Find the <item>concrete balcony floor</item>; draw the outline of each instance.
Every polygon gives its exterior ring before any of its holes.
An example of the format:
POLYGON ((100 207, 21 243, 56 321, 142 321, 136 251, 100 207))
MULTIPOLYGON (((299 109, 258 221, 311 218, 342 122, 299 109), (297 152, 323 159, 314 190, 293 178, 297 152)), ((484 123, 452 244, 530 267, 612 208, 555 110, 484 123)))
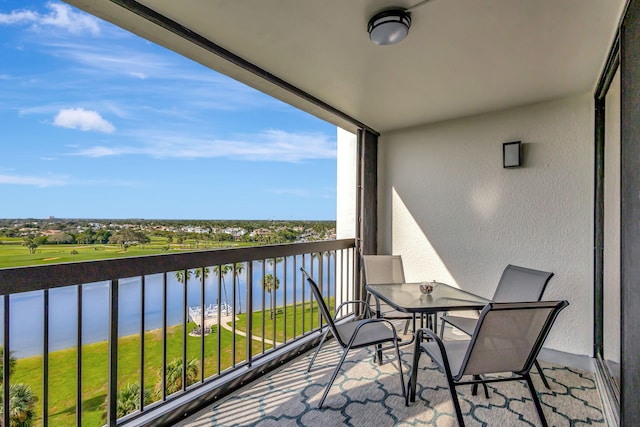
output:
MULTIPOLYGON (((323 347, 310 373, 305 372, 313 352, 306 354, 277 370, 254 382, 178 424, 182 427, 229 426, 406 426, 410 425, 457 426, 455 415, 445 377, 424 354, 421 358, 416 402, 406 408, 401 392, 394 352, 387 350, 382 367, 374 363, 372 349, 352 350, 326 399, 322 409, 317 409, 317 404, 343 350, 332 340, 323 347)), ((549 425, 558 426, 589 425, 605 425, 600 399, 592 373, 583 370, 556 365, 540 360, 552 390, 546 389, 534 368, 532 374, 549 425)), ((486 399, 480 388, 478 396, 471 396, 471 386, 458 387, 460 402, 467 426, 536 426, 540 424, 527 388, 523 381, 489 384, 490 398, 486 399)), ((402 348, 404 380, 407 381, 412 351, 412 345, 402 348)))

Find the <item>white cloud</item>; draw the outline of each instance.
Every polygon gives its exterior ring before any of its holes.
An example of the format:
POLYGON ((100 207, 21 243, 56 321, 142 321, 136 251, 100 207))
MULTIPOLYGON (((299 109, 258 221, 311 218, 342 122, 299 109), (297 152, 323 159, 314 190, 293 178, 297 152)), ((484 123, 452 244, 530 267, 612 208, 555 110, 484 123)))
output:
POLYGON ((8 14, 0 13, 0 24, 9 24, 31 23, 37 21, 39 16, 37 13, 30 11, 13 11, 8 14))
POLYGON ((130 136, 143 142, 140 146, 129 145, 109 147, 97 146, 74 152, 75 156, 99 157, 122 155, 145 155, 158 158, 219 158, 224 157, 238 160, 253 161, 265 161, 296 162, 312 159, 331 159, 336 157, 336 142, 325 134, 317 133, 293 133, 280 130, 268 130, 257 134, 241 135, 233 139, 215 139, 197 138, 187 135, 169 135, 165 133, 149 132, 130 136))
POLYGON ((30 176, 10 175, 0 174, 0 185, 4 184, 15 185, 23 185, 34 186, 43 188, 53 186, 65 185, 69 182, 67 177, 44 177, 30 176))
POLYGON ((99 21, 94 17, 88 14, 77 11, 65 4, 50 2, 45 5, 50 11, 44 14, 28 10, 15 10, 7 14, 0 13, 0 24, 12 25, 17 24, 32 24, 38 27, 52 27, 58 29, 65 29, 71 33, 75 34, 90 33, 97 36, 100 32, 99 21))
POLYGON ((129 72, 129 75, 133 77, 138 79, 143 80, 147 78, 147 76, 145 73, 132 71, 133 72, 129 72))
POLYGON ((95 158, 113 156, 125 154, 134 154, 131 152, 126 152, 128 151, 121 148, 111 148, 100 146, 95 146, 97 147, 92 147, 88 149, 82 150, 76 153, 78 155, 95 158))
POLYGON ((78 129, 84 131, 97 131, 105 133, 111 133, 115 131, 115 127, 109 122, 103 118, 96 111, 86 110, 82 108, 76 109, 64 109, 60 110, 54 119, 54 125, 67 128, 78 129))
POLYGON ((171 54, 163 55, 141 49, 137 44, 120 42, 117 49, 113 49, 113 44, 87 43, 83 40, 56 40, 46 41, 47 52, 58 58, 65 58, 81 67, 82 73, 97 73, 97 78, 124 77, 147 82, 144 88, 153 87, 156 91, 165 92, 167 96, 177 96, 179 100, 194 109, 202 110, 207 109, 230 111, 241 109, 267 107, 271 109, 282 108, 282 103, 230 78, 223 76, 171 54), (168 84, 180 86, 179 95, 166 90, 168 84))

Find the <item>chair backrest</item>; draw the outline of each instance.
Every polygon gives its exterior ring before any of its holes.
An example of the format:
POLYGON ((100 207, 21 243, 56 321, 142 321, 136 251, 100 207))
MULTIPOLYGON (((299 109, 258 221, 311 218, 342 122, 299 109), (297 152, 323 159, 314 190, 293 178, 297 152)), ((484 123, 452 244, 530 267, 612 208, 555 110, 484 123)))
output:
POLYGON ((405 279, 401 255, 364 255, 363 260, 366 284, 370 284, 405 283, 405 279))
POLYGON ((559 312, 570 304, 566 301, 549 301, 547 302, 496 303, 490 303, 482 310, 458 374, 454 374, 454 379, 458 380, 464 375, 476 375, 503 372, 513 372, 523 374, 529 372, 559 312))
POLYGON ((493 297, 493 302, 517 302, 540 301, 547 285, 554 273, 536 270, 512 265, 508 265, 503 272, 493 297))
POLYGON ((341 336, 336 327, 332 317, 326 304, 319 288, 315 281, 311 277, 302 267, 300 270, 306 278, 312 292, 318 304, 318 306, 322 316, 330 329, 333 335, 339 343, 343 348, 348 345, 342 340, 341 336))

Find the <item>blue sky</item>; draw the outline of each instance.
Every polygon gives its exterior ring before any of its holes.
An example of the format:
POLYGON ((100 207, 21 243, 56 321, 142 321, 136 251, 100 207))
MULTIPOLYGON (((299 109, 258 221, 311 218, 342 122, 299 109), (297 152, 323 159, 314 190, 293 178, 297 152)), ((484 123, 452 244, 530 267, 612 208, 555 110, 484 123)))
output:
POLYGON ((0 218, 48 217, 77 218, 252 219, 336 219, 336 127, 61 2, 0 0, 0 133, 2 153, 0 157, 0 218))

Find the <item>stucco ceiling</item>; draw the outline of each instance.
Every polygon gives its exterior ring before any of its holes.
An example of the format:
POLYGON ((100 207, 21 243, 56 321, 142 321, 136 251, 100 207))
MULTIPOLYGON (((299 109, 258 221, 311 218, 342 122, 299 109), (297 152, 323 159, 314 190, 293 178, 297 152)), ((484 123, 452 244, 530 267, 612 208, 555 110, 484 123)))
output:
MULTIPOLYGON (((614 36, 626 0, 432 0, 412 10, 412 25, 408 37, 398 45, 378 46, 369 41, 366 29, 369 18, 377 11, 392 6, 408 7, 420 1, 348 0, 139 0, 142 4, 332 106, 370 127, 381 132, 521 105, 593 90, 614 36)), ((354 128, 342 119, 288 93, 279 86, 264 81, 254 73, 244 70, 185 40, 150 21, 135 15, 118 4, 136 3, 130 0, 69 0, 70 3, 294 105, 346 128, 354 128)))

